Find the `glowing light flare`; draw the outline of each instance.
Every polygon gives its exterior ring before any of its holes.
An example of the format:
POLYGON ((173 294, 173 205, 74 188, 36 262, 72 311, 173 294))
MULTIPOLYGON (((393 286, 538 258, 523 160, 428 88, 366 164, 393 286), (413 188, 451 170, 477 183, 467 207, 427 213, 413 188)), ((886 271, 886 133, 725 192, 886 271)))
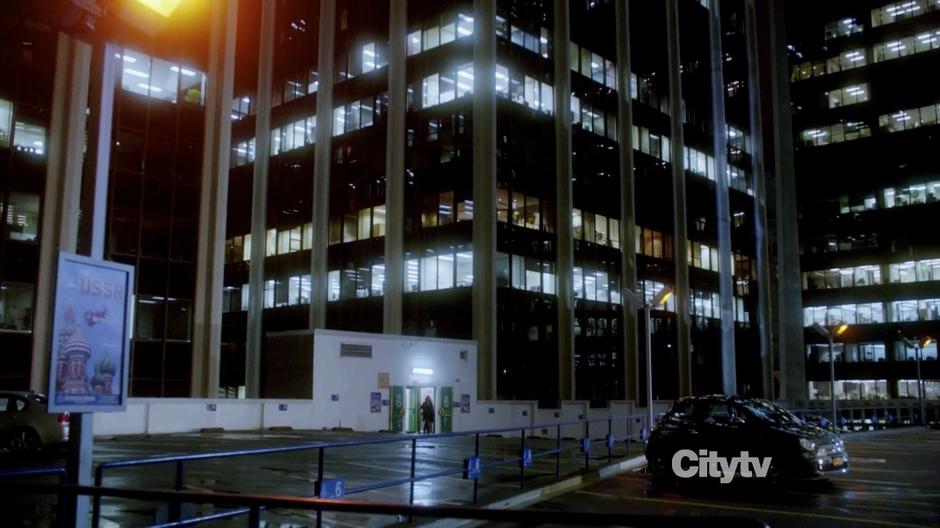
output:
POLYGON ((135 0, 139 3, 163 17, 168 18, 179 5, 182 0, 135 0))

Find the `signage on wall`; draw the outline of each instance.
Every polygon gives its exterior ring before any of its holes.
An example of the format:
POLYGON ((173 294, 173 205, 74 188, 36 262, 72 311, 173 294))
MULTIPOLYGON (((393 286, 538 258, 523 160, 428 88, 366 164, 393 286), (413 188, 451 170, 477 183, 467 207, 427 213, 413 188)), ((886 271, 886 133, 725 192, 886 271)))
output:
POLYGON ((50 348, 48 400, 48 412, 118 412, 126 409, 129 362, 130 329, 134 268, 127 265, 59 252, 50 348))
POLYGON ((390 384, 390 378, 388 372, 378 372, 377 388, 382 389, 388 389, 390 384))
POLYGON ((461 413, 470 413, 470 394, 462 394, 460 401, 460 407, 461 413))
POLYGON ((381 412, 382 403, 381 392, 370 392, 370 413, 377 413, 381 412))

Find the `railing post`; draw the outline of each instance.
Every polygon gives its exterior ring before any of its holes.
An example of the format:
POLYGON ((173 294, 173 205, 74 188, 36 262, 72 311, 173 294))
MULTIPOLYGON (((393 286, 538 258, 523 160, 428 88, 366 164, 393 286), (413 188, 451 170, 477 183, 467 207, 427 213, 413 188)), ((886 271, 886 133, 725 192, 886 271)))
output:
MULTIPOLYGON (((325 451, 324 447, 319 447, 318 450, 317 477, 317 498, 320 498, 320 490, 319 488, 322 484, 324 473, 324 465, 325 451)), ((316 526, 318 528, 322 528, 322 509, 317 509, 316 526)))
MULTIPOLYGON (((613 419, 609 417, 608 420, 608 437, 614 434, 612 428, 613 419)), ((608 443, 608 463, 612 462, 612 451, 613 447, 611 443, 608 443)))
POLYGON ((249 511, 249 519, 248 526, 251 528, 260 528, 260 509, 258 505, 251 505, 249 511))
POLYGON ((589 451, 590 443, 590 422, 586 420, 584 422, 584 428, 585 432, 584 434, 584 438, 587 442, 586 449, 584 449, 585 453, 585 470, 589 469, 589 459, 590 449, 589 451))
MULTIPOLYGON (((57 507, 56 512, 57 518, 57 523, 60 528, 66 528, 66 522, 65 518, 67 514, 66 511, 66 497, 64 493, 61 492, 57 494, 57 507)), ((64 471, 60 471, 58 475, 59 486, 67 484, 67 476, 64 471)), ((94 498, 100 497, 96 495, 94 498)))
POLYGON ((416 472, 416 438, 412 438, 411 443, 410 477, 409 505, 414 504, 414 492, 416 472))
MULTIPOLYGON (((174 489, 177 491, 183 491, 184 473, 184 464, 183 460, 176 460, 174 489)), ((171 521, 177 521, 182 520, 182 503, 177 500, 170 505, 170 514, 169 516, 171 521)))
POLYGON ((556 427, 556 463, 555 472, 556 480, 560 480, 560 467, 561 445, 561 426, 559 423, 556 427))
POLYGON ((626 437, 627 447, 627 455, 629 458, 631 454, 632 434, 632 423, 633 417, 627 417, 626 422, 626 433, 627 439, 626 437))
POLYGON ((521 438, 520 445, 519 459, 520 463, 520 489, 524 489, 525 485, 525 464, 524 455, 526 443, 525 440, 525 429, 522 428, 520 438, 521 438))
MULTIPOLYGON (((99 526, 101 506, 101 502, 102 498, 100 494, 93 496, 92 517, 91 527, 96 528, 99 526)), ((103 482, 103 471, 105 467, 103 463, 96 468, 95 473, 94 485, 97 487, 101 487, 103 482)))
MULTIPOLYGON (((475 507, 478 503, 479 479, 479 478, 473 480, 473 504, 475 507)), ((480 434, 476 432, 475 437, 475 443, 474 456, 479 457, 480 451, 480 434)))

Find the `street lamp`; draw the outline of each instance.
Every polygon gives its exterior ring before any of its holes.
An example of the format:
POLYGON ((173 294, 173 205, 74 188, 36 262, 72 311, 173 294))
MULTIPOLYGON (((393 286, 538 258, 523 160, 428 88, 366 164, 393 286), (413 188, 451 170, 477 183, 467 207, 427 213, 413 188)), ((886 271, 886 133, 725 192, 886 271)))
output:
POLYGON ((834 368, 834 358, 833 341, 835 336, 839 336, 846 332, 848 328, 848 324, 842 323, 837 326, 831 328, 827 328, 815 322, 811 328, 820 335, 828 340, 829 363, 830 369, 830 394, 832 409, 832 428, 835 430, 837 426, 837 405, 834 388, 835 377, 834 368))
POLYGON ((921 353, 923 348, 929 346, 932 342, 932 337, 923 337, 914 342, 900 334, 900 330, 898 334, 905 347, 915 349, 915 354, 917 378, 917 393, 921 419, 923 425, 927 427, 926 411, 924 398, 925 396, 923 382, 921 372, 921 353))
POLYGON ((648 436, 652 429, 654 417, 653 402, 652 379, 652 363, 651 336, 652 332, 651 323, 651 309, 666 303, 673 293, 672 287, 664 286, 653 297, 652 301, 647 303, 644 296, 633 291, 627 288, 623 289, 624 297, 628 303, 634 310, 643 309, 644 314, 646 334, 645 338, 647 355, 646 360, 646 381, 647 397, 648 419, 648 436))

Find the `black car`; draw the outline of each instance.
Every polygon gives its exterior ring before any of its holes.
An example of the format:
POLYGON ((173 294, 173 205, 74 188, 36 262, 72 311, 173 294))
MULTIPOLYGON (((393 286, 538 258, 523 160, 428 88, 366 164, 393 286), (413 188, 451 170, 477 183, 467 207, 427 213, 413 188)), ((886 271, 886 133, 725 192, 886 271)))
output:
POLYGON ((677 401, 652 432, 646 448, 646 456, 654 476, 671 480, 683 479, 720 482, 765 480, 772 481, 819 478, 831 472, 844 473, 848 470, 849 457, 839 436, 817 426, 805 423, 788 411, 771 401, 733 396, 716 395, 684 398, 677 401))

